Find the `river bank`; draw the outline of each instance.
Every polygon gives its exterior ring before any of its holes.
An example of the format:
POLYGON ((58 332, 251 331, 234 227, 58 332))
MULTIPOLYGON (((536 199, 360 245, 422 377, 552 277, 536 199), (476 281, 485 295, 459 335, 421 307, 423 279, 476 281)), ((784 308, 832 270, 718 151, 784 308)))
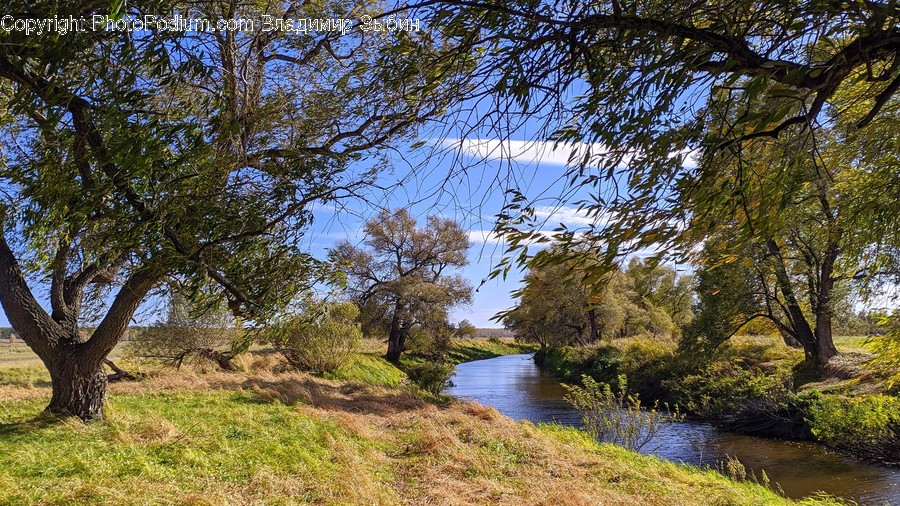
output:
MULTIPOLYGON (((744 476, 761 482, 768 481, 770 487, 794 499, 808 497, 822 491, 854 501, 863 506, 900 505, 900 470, 864 462, 828 450, 818 444, 748 436, 722 430, 703 422, 681 421, 662 424, 652 438, 640 449, 641 453, 652 455, 674 462, 715 469, 728 476, 744 476)), ((514 355, 487 360, 460 364, 454 377, 455 386, 447 390, 449 394, 492 406, 511 418, 528 420, 537 423, 552 422, 575 427, 582 425, 581 414, 563 399, 567 392, 555 378, 539 369, 529 355, 514 355)))
POLYGON ((724 429, 744 434, 801 441, 813 441, 855 457, 887 465, 900 465, 900 399, 887 390, 882 382, 860 365, 867 355, 858 348, 847 351, 831 364, 830 378, 817 380, 802 369, 802 352, 785 346, 773 338, 759 337, 739 337, 724 345, 713 356, 699 357, 678 352, 674 343, 646 338, 632 338, 584 348, 548 348, 538 352, 534 358, 540 366, 564 382, 579 383, 583 374, 615 386, 621 376, 627 377, 629 389, 638 394, 645 404, 659 403, 677 407, 692 419, 707 422, 724 429))
MULTIPOLYGON (((238 372, 156 371, 143 381, 112 384, 105 422, 87 425, 38 415, 50 396, 46 378, 34 370, 26 374, 15 368, 0 369, 0 504, 114 503, 119 504, 549 504, 558 505, 605 504, 794 504, 772 491, 753 483, 732 481, 717 473, 675 464, 595 442, 577 430, 558 426, 515 422, 490 408, 464 402, 430 403, 402 379, 404 374, 374 354, 358 355, 329 380, 284 370, 277 356, 269 354, 248 355, 238 372)), ((803 504, 838 504, 830 499, 809 499, 803 504)))

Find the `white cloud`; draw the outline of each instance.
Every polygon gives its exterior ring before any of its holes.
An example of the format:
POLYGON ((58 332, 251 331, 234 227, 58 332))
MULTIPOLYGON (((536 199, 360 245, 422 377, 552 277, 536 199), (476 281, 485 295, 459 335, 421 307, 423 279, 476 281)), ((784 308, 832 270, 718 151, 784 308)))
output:
POLYGON ((502 244, 506 241, 495 232, 491 230, 469 230, 468 235, 469 241, 473 243, 496 244, 502 244))
POLYGON ((591 211, 573 206, 539 206, 534 209, 535 217, 543 219, 549 225, 563 224, 569 227, 595 224, 600 225, 604 225, 608 223, 610 219, 610 213, 603 211, 591 211))
MULTIPOLYGON (((577 166, 587 156, 590 160, 587 166, 597 167, 605 156, 610 156, 611 150, 601 143, 571 143, 559 144, 548 141, 535 141, 468 138, 466 139, 447 139, 442 142, 443 147, 457 149, 470 156, 488 161, 513 161, 524 164, 545 164, 561 166, 571 165, 573 160, 577 166)), ((670 157, 686 155, 684 166, 690 168, 697 167, 696 151, 683 149, 670 154, 670 157)), ((622 156, 621 165, 627 166, 637 153, 623 151, 616 154, 622 156)))
POLYGON ((608 152, 601 144, 576 143, 572 144, 557 144, 553 142, 541 141, 486 139, 473 138, 475 139, 448 139, 443 142, 444 147, 455 148, 473 157, 494 161, 496 160, 513 161, 526 164, 536 163, 563 166, 569 165, 571 159, 581 159, 584 155, 593 156, 608 152))

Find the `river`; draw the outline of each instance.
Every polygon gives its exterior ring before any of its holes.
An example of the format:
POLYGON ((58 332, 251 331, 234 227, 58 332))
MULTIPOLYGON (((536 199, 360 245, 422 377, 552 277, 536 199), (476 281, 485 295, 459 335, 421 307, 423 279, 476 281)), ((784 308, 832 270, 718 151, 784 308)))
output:
MULTIPOLYGON (((748 476, 751 472, 760 477, 764 470, 774 488, 780 487, 785 495, 792 498, 801 498, 820 491, 855 501, 862 505, 900 505, 900 470, 865 463, 828 451, 816 444, 784 441, 745 436, 721 431, 707 423, 668 423, 642 451, 673 461, 695 465, 715 467, 727 456, 735 457, 746 466, 748 476)), ((445 392, 459 398, 470 399, 489 406, 514 419, 523 419, 535 422, 553 422, 576 426, 580 424, 580 415, 563 400, 565 391, 556 379, 540 371, 529 354, 505 356, 460 364, 453 379, 454 385, 445 392)))

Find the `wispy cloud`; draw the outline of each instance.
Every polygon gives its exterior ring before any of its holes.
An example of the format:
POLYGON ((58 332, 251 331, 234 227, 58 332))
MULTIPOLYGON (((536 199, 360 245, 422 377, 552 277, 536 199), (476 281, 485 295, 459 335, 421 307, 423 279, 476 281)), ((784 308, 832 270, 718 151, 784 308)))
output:
MULTIPOLYGON (((512 161, 523 164, 546 164, 559 166, 580 165, 586 160, 585 167, 597 167, 607 158, 615 156, 621 166, 627 166, 639 152, 623 150, 615 151, 600 143, 558 143, 547 141, 535 141, 499 139, 467 138, 465 139, 445 139, 442 143, 444 147, 458 150, 470 156, 488 161, 512 161)), ((686 149, 670 153, 670 157, 685 155, 684 166, 692 168, 697 166, 696 152, 686 149)))
POLYGON ((458 149, 462 152, 470 156, 487 160, 494 160, 513 161, 526 164, 536 163, 563 166, 569 165, 571 161, 580 160, 585 156, 592 156, 606 152, 602 145, 582 143, 574 144, 557 144, 553 142, 470 138, 466 139, 447 139, 442 143, 445 147, 458 149))
POLYGON ((469 241, 472 243, 495 244, 504 244, 504 239, 495 232, 491 230, 470 230, 468 233, 469 241))
POLYGON ((570 227, 590 225, 604 225, 608 223, 611 217, 610 213, 603 211, 592 211, 572 206, 539 206, 534 209, 534 214, 536 218, 542 219, 549 225, 555 225, 562 224, 570 227))

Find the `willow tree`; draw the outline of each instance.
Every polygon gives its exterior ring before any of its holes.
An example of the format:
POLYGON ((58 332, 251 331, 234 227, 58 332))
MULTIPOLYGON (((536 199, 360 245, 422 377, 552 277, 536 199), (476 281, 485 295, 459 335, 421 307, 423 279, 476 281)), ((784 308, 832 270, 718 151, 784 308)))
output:
MULTIPOLYGON (((484 93, 500 98, 480 116, 493 132, 502 131, 496 120, 506 119, 513 128, 527 115, 529 132, 542 125, 540 140, 574 145, 567 195, 581 195, 580 207, 596 222, 579 230, 561 230, 549 238, 525 193, 515 191, 497 226, 511 246, 498 274, 517 264, 539 265, 560 259, 535 250, 533 243, 561 243, 571 259, 583 257, 576 245, 585 243, 600 249, 605 259, 594 268, 611 270, 628 255, 650 247, 661 255, 686 259, 696 246, 695 237, 684 233, 696 213, 715 213, 723 192, 704 190, 703 185, 716 179, 701 176, 707 169, 720 178, 712 188, 729 187, 738 198, 750 180, 739 170, 718 170, 719 166, 762 165, 772 145, 807 138, 806 148, 815 150, 824 126, 840 125, 841 137, 871 137, 865 133, 878 131, 895 152, 895 97, 900 86, 900 9, 892 2, 817 2, 746 0, 724 3, 648 0, 584 2, 502 2, 475 0, 467 2, 423 2, 418 8, 432 12, 453 33, 478 32, 490 50, 481 74, 484 93), (723 102, 730 105, 730 114, 709 114, 723 102)), ((858 194, 878 219, 854 218, 856 227, 831 227, 829 233, 843 229, 846 260, 859 260, 893 241, 897 213, 885 213, 885 200, 858 194)), ((744 219, 733 233, 735 247, 756 238, 765 224, 744 219)), ((787 202, 810 196, 808 188, 798 185, 781 192, 787 202)), ((865 175, 871 181, 898 180, 898 172, 880 169, 865 175)), ((766 201, 737 198, 731 201, 753 212, 766 201)), ((778 175, 763 182, 778 190, 778 175)), ((859 158, 874 161, 874 154, 858 152, 859 158)), ((823 167, 812 155, 810 170, 823 167)), ((823 360, 834 351, 824 344, 823 360)))
POLYGON ((340 242, 330 254, 332 261, 344 271, 347 277, 347 291, 350 298, 360 306, 363 331, 368 335, 385 337, 388 345, 385 359, 398 364, 411 332, 420 331, 433 333, 444 332, 449 328, 448 318, 450 309, 471 300, 472 289, 467 280, 453 270, 467 265, 468 236, 457 222, 437 216, 429 216, 424 227, 418 227, 416 220, 403 208, 392 211, 384 210, 365 223, 363 246, 356 246, 347 241, 340 242))
MULTIPOLYGON (((314 280, 318 264, 296 247, 312 218, 311 205, 355 193, 368 181, 371 173, 351 170, 352 165, 394 140, 413 134, 417 125, 444 108, 462 85, 455 77, 467 60, 439 58, 449 41, 435 42, 426 31, 367 34, 354 22, 346 30, 297 33, 267 30, 146 31, 0 32, 0 150, 0 301, 14 329, 48 367, 53 385, 49 411, 89 419, 101 416, 107 378, 101 367, 145 297, 164 281, 174 278, 189 293, 217 293, 234 314, 259 320, 314 280), (86 303, 97 309, 97 329, 87 338, 78 329, 86 303), (46 286, 46 303, 34 293, 46 286)), ((275 18, 352 18, 376 13, 377 5, 361 1, 300 3, 162 2, 130 7, 125 16, 151 14, 220 20, 275 18)), ((26 3, 12 1, 0 7, 2 16, 46 18, 68 14, 88 19, 106 13, 98 2, 26 3)))

